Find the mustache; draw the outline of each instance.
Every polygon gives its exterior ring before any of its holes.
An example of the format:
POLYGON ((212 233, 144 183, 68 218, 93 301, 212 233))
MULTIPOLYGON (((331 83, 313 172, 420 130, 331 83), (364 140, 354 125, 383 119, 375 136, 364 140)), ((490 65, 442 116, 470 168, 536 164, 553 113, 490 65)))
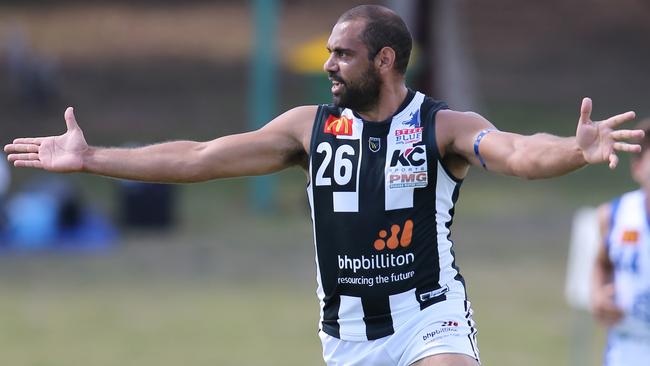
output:
POLYGON ((345 82, 340 76, 334 73, 328 73, 328 78, 333 81, 335 81, 339 83, 344 84, 345 82))

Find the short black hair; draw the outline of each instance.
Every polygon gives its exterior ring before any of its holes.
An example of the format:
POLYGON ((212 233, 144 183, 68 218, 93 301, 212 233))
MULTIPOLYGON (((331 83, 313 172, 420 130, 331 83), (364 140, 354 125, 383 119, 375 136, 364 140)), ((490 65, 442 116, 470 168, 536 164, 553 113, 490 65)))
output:
POLYGON ((395 68, 400 74, 404 75, 407 68, 412 48, 412 37, 406 25, 400 16, 390 9, 379 5, 362 5, 353 8, 347 11, 339 17, 337 23, 353 20, 362 19, 365 21, 365 27, 361 35, 361 41, 365 44, 368 49, 368 54, 371 61, 376 56, 383 47, 389 47, 393 49, 396 55, 395 62, 395 68))

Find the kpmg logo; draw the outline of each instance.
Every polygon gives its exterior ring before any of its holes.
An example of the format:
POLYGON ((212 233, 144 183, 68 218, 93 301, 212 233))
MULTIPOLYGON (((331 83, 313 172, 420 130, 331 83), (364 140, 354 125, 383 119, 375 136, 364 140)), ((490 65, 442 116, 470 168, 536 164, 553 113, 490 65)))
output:
POLYGON ((415 188, 420 188, 428 186, 428 178, 426 154, 426 149, 425 145, 421 144, 403 149, 396 149, 392 155, 389 166, 386 170, 385 183, 388 189, 415 188))
POLYGON ((418 171, 414 172, 407 172, 399 173, 399 172, 388 174, 387 179, 388 189, 412 188, 419 188, 426 187, 428 183, 428 176, 427 171, 418 171))

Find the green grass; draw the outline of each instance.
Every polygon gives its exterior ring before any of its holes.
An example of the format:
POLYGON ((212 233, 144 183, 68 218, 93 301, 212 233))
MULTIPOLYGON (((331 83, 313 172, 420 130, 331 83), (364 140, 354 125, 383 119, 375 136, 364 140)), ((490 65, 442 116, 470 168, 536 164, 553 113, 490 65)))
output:
POLYGON ((4 299, 0 304, 0 318, 3 365, 59 365, 63 366, 86 365, 234 365, 246 364, 269 365, 318 365, 319 347, 315 333, 317 305, 305 288, 290 288, 275 284, 271 287, 251 284, 236 287, 230 284, 214 283, 197 287, 189 283, 163 284, 150 283, 141 285, 100 283, 76 288, 45 283, 25 288, 1 286, 4 299))
MULTIPOLYGON (((163 266, 146 256, 170 256, 169 249, 156 248, 147 252, 126 248, 105 256, 47 256, 6 258, 2 260, 0 315, 0 342, 4 364, 16 366, 125 365, 317 365, 322 364, 316 328, 318 310, 311 273, 292 273, 291 263, 277 258, 269 259, 265 265, 286 267, 279 274, 269 274, 268 269, 256 270, 253 264, 241 262, 238 270, 214 268, 209 272, 201 272, 185 266, 182 254, 175 263, 163 266)), ((568 365, 571 323, 571 313, 563 301, 562 289, 564 271, 561 263, 548 257, 496 259, 467 256, 459 261, 467 280, 479 328, 479 344, 483 361, 487 365, 568 365)))

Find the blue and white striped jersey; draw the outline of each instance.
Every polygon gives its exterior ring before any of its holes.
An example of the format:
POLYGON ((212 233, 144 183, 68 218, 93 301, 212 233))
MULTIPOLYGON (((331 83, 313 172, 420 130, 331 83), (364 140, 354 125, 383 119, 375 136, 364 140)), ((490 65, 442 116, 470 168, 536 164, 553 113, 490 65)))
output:
POLYGON ((611 330, 615 332, 628 335, 650 337, 650 223, 646 206, 646 194, 640 190, 626 193, 612 202, 610 229, 607 238, 607 247, 608 255, 614 267, 615 302, 625 313, 624 319, 611 330))

